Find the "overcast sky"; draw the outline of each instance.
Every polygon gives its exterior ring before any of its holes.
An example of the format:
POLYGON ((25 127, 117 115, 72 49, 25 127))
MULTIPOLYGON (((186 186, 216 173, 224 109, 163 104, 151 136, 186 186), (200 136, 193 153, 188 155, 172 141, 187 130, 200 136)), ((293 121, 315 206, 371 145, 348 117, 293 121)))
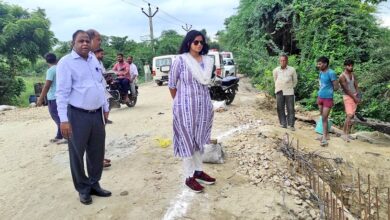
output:
POLYGON ((181 28, 187 24, 192 25, 192 29, 201 29, 205 28, 211 37, 219 30, 224 28, 224 19, 234 14, 239 4, 239 0, 199 0, 195 1, 181 0, 152 0, 148 1, 138 0, 5 0, 6 2, 22 6, 23 8, 34 9, 38 7, 45 9, 46 13, 52 24, 51 29, 59 40, 64 41, 70 40, 73 32, 78 29, 86 29, 93 28, 97 30, 102 34, 110 36, 118 36, 122 37, 126 36, 136 41, 141 41, 142 36, 149 36, 149 20, 147 16, 141 12, 141 7, 144 7, 144 11, 148 12, 148 5, 146 2, 151 2, 152 13, 156 10, 157 5, 159 10, 153 19, 154 37, 160 36, 162 30, 172 29, 184 35, 186 32, 181 28))
MULTIPOLYGON (((110 36, 118 36, 122 37, 127 36, 137 42, 149 37, 149 20, 141 11, 142 6, 147 13, 148 9, 147 2, 152 3, 152 13, 156 10, 157 5, 160 9, 153 18, 154 36, 159 37, 162 30, 173 29, 184 35, 185 31, 181 28, 187 24, 191 24, 193 29, 206 29, 209 35, 213 38, 217 31, 224 29, 224 19, 236 13, 236 9, 239 4, 239 0, 197 0, 195 1, 183 0, 95 0, 5 0, 5 2, 19 5, 26 9, 35 9, 38 7, 45 9, 47 16, 51 22, 51 29, 59 40, 64 41, 70 40, 73 32, 78 29, 86 29, 93 28, 97 30, 102 34, 110 36)), ((390 27, 390 2, 388 1, 381 4, 378 15, 384 26, 390 27)))

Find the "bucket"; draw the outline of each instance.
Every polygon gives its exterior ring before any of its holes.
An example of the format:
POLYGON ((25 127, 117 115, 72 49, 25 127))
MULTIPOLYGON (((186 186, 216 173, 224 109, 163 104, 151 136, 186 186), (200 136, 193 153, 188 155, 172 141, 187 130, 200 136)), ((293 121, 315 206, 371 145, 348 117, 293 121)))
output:
POLYGON ((31 104, 32 103, 36 103, 37 101, 37 97, 34 95, 30 95, 29 98, 29 103, 31 104))
MULTIPOLYGON (((323 130, 322 115, 316 122, 316 124, 315 131, 320 134, 323 134, 323 130)), ((328 119, 328 132, 330 132, 331 128, 331 127, 333 123, 332 121, 328 119)))

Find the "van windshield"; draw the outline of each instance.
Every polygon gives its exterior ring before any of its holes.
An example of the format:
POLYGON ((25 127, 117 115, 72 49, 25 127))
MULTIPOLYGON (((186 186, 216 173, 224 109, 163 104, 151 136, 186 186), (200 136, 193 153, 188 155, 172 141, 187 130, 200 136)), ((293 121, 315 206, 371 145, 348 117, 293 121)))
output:
POLYGON ((171 66, 172 63, 172 59, 170 58, 163 58, 161 59, 157 59, 156 62, 156 67, 167 66, 171 66))

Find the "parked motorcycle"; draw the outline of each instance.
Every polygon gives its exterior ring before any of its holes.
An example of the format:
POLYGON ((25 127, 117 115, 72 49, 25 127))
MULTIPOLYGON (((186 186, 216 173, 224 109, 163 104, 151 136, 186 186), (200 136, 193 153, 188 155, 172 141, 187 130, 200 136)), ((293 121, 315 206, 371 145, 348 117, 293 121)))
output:
POLYGON ((119 108, 122 106, 119 104, 125 104, 129 107, 134 107, 137 101, 138 91, 138 85, 135 86, 136 90, 136 94, 133 98, 133 96, 130 89, 129 88, 128 95, 130 101, 126 103, 125 100, 125 94, 121 93, 122 89, 116 74, 114 71, 108 71, 102 75, 104 76, 104 77, 107 83, 106 89, 107 91, 110 95, 108 98, 109 105, 109 109, 115 108, 119 108))
POLYGON ((239 78, 234 76, 228 76, 224 78, 222 78, 218 76, 217 76, 212 79, 212 82, 210 88, 209 86, 210 91, 210 95, 212 100, 221 101, 225 100, 226 101, 226 105, 230 105, 233 101, 238 90, 239 83, 239 78))

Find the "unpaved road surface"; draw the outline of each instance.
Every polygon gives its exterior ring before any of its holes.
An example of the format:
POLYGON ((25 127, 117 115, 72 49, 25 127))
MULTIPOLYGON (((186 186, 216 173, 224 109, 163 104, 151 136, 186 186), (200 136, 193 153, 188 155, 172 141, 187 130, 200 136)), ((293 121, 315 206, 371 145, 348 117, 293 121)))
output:
MULTIPOLYGON (((231 106, 225 112, 215 112, 215 116, 212 136, 223 144, 226 153, 225 164, 204 164, 204 170, 217 179, 217 184, 206 187, 204 193, 196 194, 185 188, 180 159, 173 156, 172 146, 165 148, 158 146, 156 138, 172 138, 172 119, 171 108, 172 102, 167 87, 149 83, 140 86, 140 94, 138 103, 134 108, 122 107, 111 112, 110 118, 114 123, 106 126, 106 157, 112 159, 112 167, 104 170, 101 182, 102 187, 112 191, 113 195, 108 198, 93 197, 93 204, 88 206, 82 205, 73 186, 70 173, 67 145, 59 145, 48 142, 55 134, 55 125, 45 107, 13 110, 0 113, 0 150, 2 157, 0 161, 0 219, 299 219, 319 219, 318 207, 295 192, 293 186, 285 174, 287 161, 277 149, 277 141, 286 132, 302 140, 302 145, 311 150, 319 149, 318 142, 314 141, 315 134, 311 126, 298 122, 294 133, 278 127, 275 108, 267 102, 267 97, 254 91, 246 79, 240 81, 240 90, 231 106)), ((368 173, 379 170, 384 176, 385 181, 389 181, 389 166, 390 151, 389 147, 372 145, 358 141, 346 145, 340 138, 332 138, 328 150, 332 154, 340 155, 358 167, 365 167, 368 173), (378 154, 363 154, 367 151, 378 154)))

